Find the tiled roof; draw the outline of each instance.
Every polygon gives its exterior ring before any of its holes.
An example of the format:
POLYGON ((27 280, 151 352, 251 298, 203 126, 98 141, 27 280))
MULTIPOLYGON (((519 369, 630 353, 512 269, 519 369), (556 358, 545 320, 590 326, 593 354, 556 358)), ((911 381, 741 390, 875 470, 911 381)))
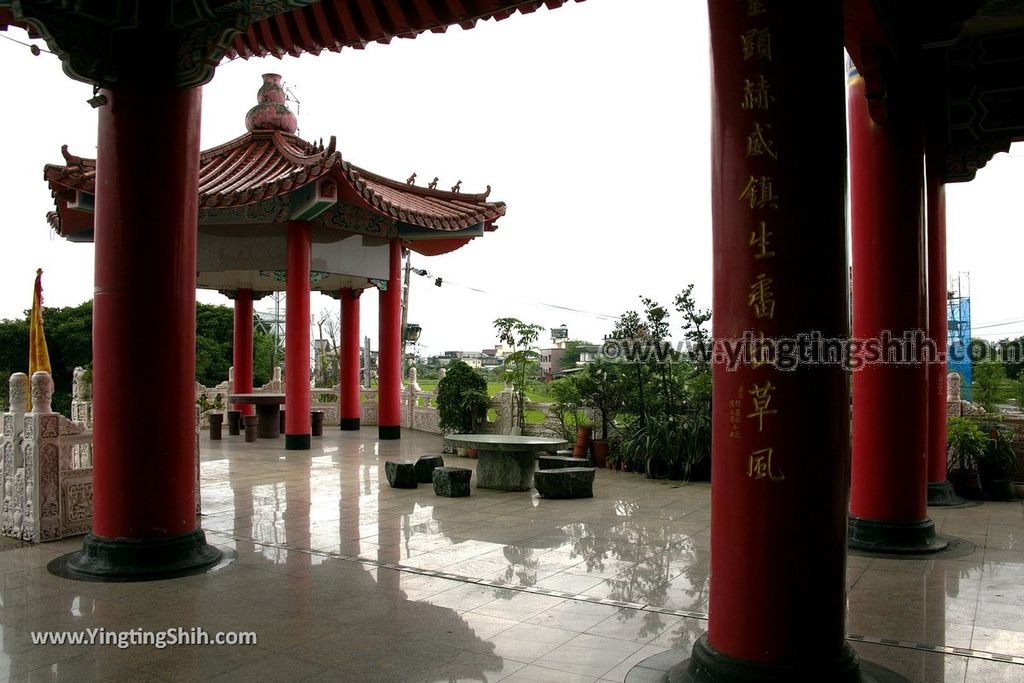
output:
MULTIPOLYGON (((242 206, 287 193, 323 178, 333 178, 342 188, 341 197, 356 197, 372 210, 387 217, 432 230, 453 231, 468 228, 482 223, 488 226, 505 214, 505 203, 487 201, 490 188, 484 193, 473 194, 436 190, 386 178, 353 165, 343 159, 342 154, 334 149, 334 138, 326 148, 280 131, 255 131, 202 153, 200 157, 199 206, 205 208, 242 206)), ((95 161, 70 154, 65 146, 61 148, 67 165, 45 165, 44 177, 55 197, 69 189, 95 194, 95 161)))
POLYGON ((393 37, 412 38, 426 31, 439 33, 456 24, 465 29, 473 28, 478 21, 492 19, 500 21, 517 12, 524 14, 532 13, 542 6, 554 9, 566 4, 567 0, 374 0, 322 0, 322 1, 253 23, 246 31, 237 35, 226 52, 229 58, 239 57, 299 55, 303 52, 317 54, 324 50, 337 51, 344 47, 362 48, 373 42, 388 43, 393 37))

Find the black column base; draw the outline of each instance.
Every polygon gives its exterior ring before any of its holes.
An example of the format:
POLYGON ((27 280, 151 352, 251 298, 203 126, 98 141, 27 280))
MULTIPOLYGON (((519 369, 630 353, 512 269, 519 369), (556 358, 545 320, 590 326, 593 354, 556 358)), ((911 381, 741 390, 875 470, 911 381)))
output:
POLYGON ((285 434, 285 446, 286 450, 310 450, 311 446, 311 434, 285 434))
POLYGON ((340 429, 346 431, 358 431, 361 426, 361 418, 340 418, 340 429))
POLYGON ((201 528, 190 533, 170 538, 138 540, 121 538, 113 539, 98 537, 91 533, 86 535, 81 550, 54 560, 48 567, 52 573, 68 578, 98 581, 123 582, 165 579, 199 573, 218 563, 222 557, 222 551, 206 543, 205 534, 201 528))
MULTIPOLYGON (((707 642, 706 633, 694 644, 691 658, 678 664, 666 674, 664 680, 673 683, 791 683, 799 681, 826 681, 840 683, 910 683, 907 679, 887 669, 873 664, 862 662, 850 646, 844 643, 842 653, 834 660, 814 660, 793 664, 777 665, 734 659, 714 650, 707 642)), ((816 653, 808 652, 811 657, 816 653)))
POLYGON ((933 521, 927 518, 919 522, 890 522, 864 519, 850 515, 848 523, 848 549, 866 552, 888 554, 920 554, 937 552, 945 549, 949 544, 947 539, 937 536, 933 521))
POLYGON ((382 440, 393 440, 401 438, 401 426, 390 426, 378 425, 378 438, 382 440))
POLYGON ((968 501, 955 494, 952 484, 947 480, 939 482, 929 482, 927 485, 927 505, 937 507, 957 506, 965 504, 968 501))

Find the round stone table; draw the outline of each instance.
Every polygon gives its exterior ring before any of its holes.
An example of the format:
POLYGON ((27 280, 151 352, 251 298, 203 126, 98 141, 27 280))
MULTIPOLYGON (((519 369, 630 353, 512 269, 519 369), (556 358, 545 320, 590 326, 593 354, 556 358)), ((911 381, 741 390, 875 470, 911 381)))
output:
POLYGON ((476 487, 514 491, 527 491, 532 488, 536 454, 540 452, 553 452, 565 447, 568 442, 563 439, 517 435, 475 434, 458 434, 447 436, 446 440, 455 446, 478 449, 479 453, 476 471, 476 487))

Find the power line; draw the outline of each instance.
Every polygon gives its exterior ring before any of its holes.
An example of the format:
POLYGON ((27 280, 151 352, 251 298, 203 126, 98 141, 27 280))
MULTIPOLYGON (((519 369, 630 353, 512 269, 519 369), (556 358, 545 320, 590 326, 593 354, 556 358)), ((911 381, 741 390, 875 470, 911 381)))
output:
POLYGON ((525 304, 551 308, 611 321, 618 320, 619 316, 595 312, 551 303, 525 300, 505 294, 491 292, 480 288, 458 283, 442 277, 437 277, 424 270, 414 269, 417 275, 429 278, 434 278, 437 287, 447 284, 490 296, 499 296, 525 304))

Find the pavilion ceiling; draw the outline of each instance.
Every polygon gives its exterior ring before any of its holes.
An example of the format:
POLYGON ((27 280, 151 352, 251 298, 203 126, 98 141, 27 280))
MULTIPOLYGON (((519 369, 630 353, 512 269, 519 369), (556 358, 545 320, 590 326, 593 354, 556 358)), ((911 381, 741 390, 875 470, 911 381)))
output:
POLYGON ((924 122, 930 150, 945 157, 945 179, 950 182, 971 180, 995 153, 1007 150, 1011 142, 1024 140, 1024 0, 846 0, 846 47, 865 80, 872 116, 879 121, 896 116, 913 116, 924 122))

